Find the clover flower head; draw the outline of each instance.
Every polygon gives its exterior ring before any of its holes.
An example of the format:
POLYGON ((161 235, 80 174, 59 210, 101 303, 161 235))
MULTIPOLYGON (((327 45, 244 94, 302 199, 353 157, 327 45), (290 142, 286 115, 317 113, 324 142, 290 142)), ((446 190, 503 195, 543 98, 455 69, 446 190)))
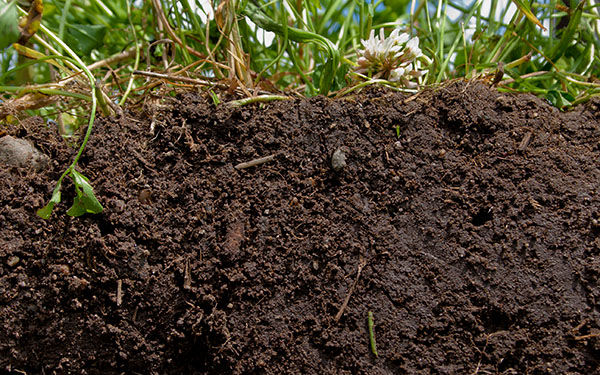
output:
POLYGON ((386 39, 383 28, 379 30, 379 35, 376 35, 374 30, 372 30, 368 39, 360 41, 364 49, 357 50, 357 65, 355 72, 375 78, 381 78, 386 79, 392 82, 398 82, 406 86, 413 86, 409 83, 409 79, 419 77, 422 73, 420 67, 419 60, 429 61, 423 54, 419 46, 419 40, 417 36, 412 38, 406 33, 400 33, 400 28, 395 28, 386 39))
POLYGON ((401 80, 405 73, 405 69, 401 67, 395 69, 390 72, 389 80, 393 82, 397 82, 401 80))

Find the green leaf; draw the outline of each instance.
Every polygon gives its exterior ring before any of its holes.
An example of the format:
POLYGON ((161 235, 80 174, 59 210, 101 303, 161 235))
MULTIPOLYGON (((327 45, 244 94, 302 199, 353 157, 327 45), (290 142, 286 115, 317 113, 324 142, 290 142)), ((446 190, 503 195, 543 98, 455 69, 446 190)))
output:
POLYGON ((547 99, 555 106, 561 109, 571 105, 571 103, 576 99, 572 95, 567 92, 558 90, 549 90, 547 94, 547 99))
POLYGON ((102 25, 92 25, 70 24, 66 30, 65 41, 71 48, 80 54, 87 55, 94 49, 103 45, 105 36, 107 31, 106 27, 102 25))
POLYGON ((346 80, 346 76, 349 70, 350 70, 350 66, 347 64, 341 64, 339 68, 335 74, 335 77, 332 88, 332 91, 337 91, 342 89, 348 85, 348 83, 346 80))
POLYGON ((516 83, 523 83, 524 81, 523 77, 522 79, 517 69, 506 69, 505 68, 504 73, 514 79, 516 83))
POLYGON ((61 194, 60 190, 61 186, 61 182, 58 182, 53 192, 52 198, 51 199, 46 206, 38 210, 37 211, 37 215, 42 218, 45 219, 49 219, 55 205, 56 204, 58 204, 61 200, 61 194))
MULTIPOLYGON (((318 64, 313 74, 313 81, 318 82, 319 93, 325 95, 332 90, 335 82, 336 78, 340 79, 337 75, 337 67, 335 59, 329 59, 323 64, 318 64)), ((341 77, 343 78, 348 69, 343 71, 341 77)))
POLYGON ((220 104, 220 100, 215 92, 211 89, 209 89, 209 93, 213 102, 214 105, 217 106, 220 104))
POLYGON ((86 213, 100 213, 104 209, 95 196, 87 178, 74 169, 73 169, 71 173, 75 186, 76 192, 76 196, 71 207, 66 213, 70 216, 80 216, 86 213))
POLYGON ((20 35, 18 27, 18 17, 16 5, 15 1, 12 1, 5 4, 0 4, 0 50, 2 50, 18 40, 20 35))

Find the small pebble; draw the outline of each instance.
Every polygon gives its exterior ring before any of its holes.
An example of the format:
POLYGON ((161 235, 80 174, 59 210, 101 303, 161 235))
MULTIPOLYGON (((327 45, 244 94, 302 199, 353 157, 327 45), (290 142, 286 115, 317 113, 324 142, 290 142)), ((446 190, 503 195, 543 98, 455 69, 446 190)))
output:
POLYGON ((20 259, 20 258, 16 256, 12 256, 8 258, 7 263, 8 266, 13 267, 17 265, 19 263, 20 259))
POLYGON ((70 272, 69 266, 67 265, 62 264, 57 266, 57 270, 64 275, 68 275, 70 272))
POLYGON ((339 172, 341 171, 347 166, 346 161, 346 156, 344 152, 339 148, 333 153, 331 160, 331 165, 334 170, 334 171, 339 172))
POLYGON ((40 171, 46 168, 49 162, 49 158, 38 150, 29 142, 23 139, 15 138, 8 135, 0 138, 0 164, 24 168, 31 168, 37 171, 40 171))

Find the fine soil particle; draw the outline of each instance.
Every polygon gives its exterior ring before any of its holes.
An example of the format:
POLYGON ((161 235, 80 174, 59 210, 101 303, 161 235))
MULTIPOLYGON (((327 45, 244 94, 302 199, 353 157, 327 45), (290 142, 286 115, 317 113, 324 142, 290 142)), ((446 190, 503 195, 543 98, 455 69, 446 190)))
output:
POLYGON ((534 96, 500 93, 480 83, 457 82, 413 97, 376 88, 337 101, 320 97, 233 108, 221 103, 217 108, 204 95, 185 93, 119 119, 99 119, 77 169, 88 177, 106 211, 74 219, 64 214, 74 195, 72 183, 63 183, 63 199, 48 222, 34 214, 49 199, 55 183, 74 155, 51 127, 34 118, 15 135, 28 140, 51 159, 47 170, 39 173, 14 167, 0 169, 0 368, 5 372, 105 374, 590 374, 600 372, 600 102, 595 100, 564 114, 534 96), (378 358, 371 351, 367 315, 372 310, 378 358), (331 155, 343 149, 346 165, 334 172, 331 155), (235 165, 272 155, 268 162, 238 170, 235 165))

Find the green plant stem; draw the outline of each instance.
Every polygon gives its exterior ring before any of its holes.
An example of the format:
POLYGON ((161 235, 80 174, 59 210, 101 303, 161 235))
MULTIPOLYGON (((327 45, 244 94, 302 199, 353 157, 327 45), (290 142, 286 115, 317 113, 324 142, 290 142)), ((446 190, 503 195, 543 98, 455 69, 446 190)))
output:
POLYGON ((374 319, 373 314, 370 310, 368 313, 368 322, 369 338, 371 350, 375 357, 378 357, 378 353, 377 351, 375 335, 374 330, 374 319))
POLYGON ((113 17, 114 15, 112 11, 100 0, 93 0, 99 7, 99 8, 103 10, 103 12, 107 14, 109 17, 113 17))
MULTIPOLYGON (((440 83, 444 75, 446 69, 455 50, 462 38, 462 35, 458 35, 455 39, 442 64, 440 68, 440 71, 437 77, 435 82, 440 83)), ((472 17, 476 9, 477 9, 481 6, 482 0, 477 0, 470 11, 465 18, 465 23, 468 23, 472 17)))
MULTIPOLYGON (((140 50, 138 42, 137 34, 131 18, 131 6, 129 1, 127 7, 127 12, 128 18, 130 25, 134 37, 135 47, 135 57, 134 66, 132 72, 130 76, 126 90, 123 96, 119 102, 119 106, 123 106, 129 95, 133 86, 134 78, 133 71, 139 70, 138 69, 140 57, 140 50)), ((187 4, 187 0, 183 2, 187 4)))
MULTIPOLYGON (((55 56, 56 59, 62 59, 71 64, 75 67, 81 69, 89 81, 91 90, 92 102, 91 112, 85 136, 83 141, 72 163, 59 178, 52 198, 52 202, 57 194, 57 189, 60 190, 60 187, 65 176, 73 173, 78 161, 81 156, 90 137, 96 115, 97 103, 96 87, 94 77, 83 62, 64 42, 48 29, 42 25, 40 25, 41 28, 47 36, 65 50, 72 57, 60 56, 55 56)), ((38 210, 38 215, 40 214, 40 210, 38 210)), ((58 198, 60 202, 60 195, 58 198)))
POLYGON ((269 69, 276 64, 278 64, 280 60, 283 56, 288 46, 288 31, 287 22, 285 22, 285 11, 282 14, 282 24, 284 25, 283 30, 283 41, 281 42, 277 56, 258 74, 255 80, 255 84, 259 82, 264 73, 269 69))
POLYGON ((75 93, 57 89, 37 87, 19 86, 0 86, 0 91, 11 92, 17 93, 21 95, 31 92, 38 92, 47 95, 58 95, 67 97, 71 97, 88 101, 92 101, 91 97, 83 94, 75 93))
MULTIPOLYGON (((58 37, 63 40, 65 25, 66 25, 67 15, 69 14, 69 10, 71 6, 71 0, 66 0, 63 8, 60 20, 58 33, 58 37)), ((59 50, 60 52, 60 47, 59 50)))
POLYGON ((292 99, 288 96, 274 95, 263 95, 261 96, 253 97, 227 102, 227 104, 233 107, 238 107, 250 104, 257 103, 264 103, 273 101, 286 100, 292 99))
MULTIPOLYGON (((327 94, 332 86, 335 74, 339 66, 340 54, 335 45, 328 39, 315 33, 291 27, 287 27, 288 38, 293 41, 305 43, 315 43, 326 51, 329 57, 321 76, 321 80, 319 89, 321 94, 327 94)), ((271 31, 279 35, 283 35, 285 31, 283 26, 268 17, 255 5, 251 2, 248 2, 243 10, 244 15, 248 16, 255 23, 260 27, 268 31, 271 31)))

